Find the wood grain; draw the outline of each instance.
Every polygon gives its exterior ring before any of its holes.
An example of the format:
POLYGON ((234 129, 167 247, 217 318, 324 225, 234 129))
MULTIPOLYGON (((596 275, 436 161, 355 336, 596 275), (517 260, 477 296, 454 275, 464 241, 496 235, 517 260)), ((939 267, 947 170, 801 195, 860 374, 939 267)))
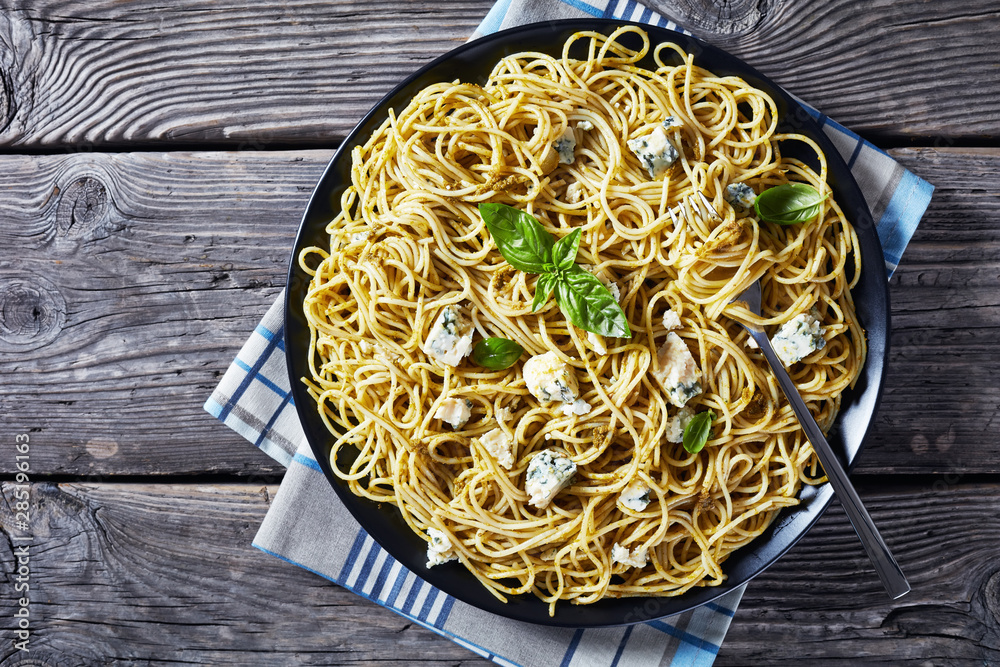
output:
MULTIPOLYGON (((334 146, 379 98, 409 73, 466 40, 493 4, 490 0, 443 0, 432 3, 317 2, 302 0, 248 4, 225 0, 173 3, 46 0, 26 5, 0 0, 0 144, 13 150, 60 148, 217 145, 257 150, 277 146, 334 146)), ((850 0, 775 0, 719 3, 706 0, 663 0, 652 3, 703 37, 741 57, 838 121, 878 141, 925 140, 993 140, 1000 136, 1000 84, 996 78, 1000 24, 993 0, 965 0, 943 3, 854 2, 850 0)))
POLYGON ((388 89, 422 64, 466 41, 493 3, 489 0, 443 0, 431 3, 317 2, 302 0, 249 4, 235 1, 162 3, 101 1, 84 3, 60 1, 32 3, 29 9, 5 0, 1 1, 0 43, 9 45, 0 64, 8 93, 0 123, 0 144, 12 146, 120 146, 153 142, 174 145, 210 143, 259 150, 271 144, 334 145, 388 89))
POLYGON ((891 151, 903 165, 936 186, 931 205, 913 237, 890 284, 892 328, 887 385, 879 413, 878 429, 862 460, 865 470, 909 472, 959 473, 967 471, 998 472, 997 463, 985 463, 982 457, 1000 438, 1000 351, 992 346, 1000 333, 1000 225, 995 212, 1000 203, 1000 189, 994 176, 1000 169, 1000 151, 993 149, 916 149, 891 151))
POLYGON ((0 330, 0 366, 6 379, 0 391, 0 418, 8 429, 33 430, 32 439, 43 442, 34 463, 49 474, 207 474, 223 472, 251 475, 281 472, 281 467, 200 409, 257 322, 284 285, 288 256, 307 197, 330 156, 329 152, 293 153, 99 154, 0 158, 0 186, 9 196, 0 201, 0 258, 4 267, 3 320, 0 330))
MULTIPOLYGON (((32 485, 31 608, 33 630, 32 657, 61 665, 122 664, 164 659, 193 664, 380 664, 487 665, 455 645, 316 576, 254 550, 249 544, 276 488, 245 485, 73 484, 32 485)), ((860 491, 913 584, 913 592, 895 604, 886 598, 843 512, 835 505, 802 542, 750 585, 717 661, 718 665, 775 664, 801 665, 807 659, 841 660, 866 655, 867 664, 918 665, 929 658, 935 664, 989 664, 1000 660, 1000 565, 995 556, 1000 533, 1000 486, 993 484, 900 485, 889 491, 863 486, 860 491)), ((13 570, 11 513, 12 484, 4 484, 0 523, 6 539, 0 542, 0 561, 8 578, 13 570)), ((10 619, 13 601, 0 598, 0 617, 10 619)))
MULTIPOLYGON (((288 251, 309 193, 331 153, 325 151, 290 152, 81 154, 0 157, 0 189, 10 195, 0 201, 0 257, 5 287, 0 292, 4 315, 0 328, 0 419, 7 430, 33 430, 32 439, 43 443, 34 462, 49 475, 237 474, 242 476, 280 473, 281 468, 203 412, 201 406, 284 283, 288 251)), ((1000 150, 894 150, 905 165, 937 185, 933 202, 891 284, 893 330, 888 382, 874 434, 858 468, 858 473, 1000 473, 1000 454, 994 445, 1000 435, 1000 289, 1000 228, 995 213, 1000 206, 1000 150)), ((12 471, 11 460, 0 460, 0 473, 12 471)))
MULTIPOLYGON (((202 411, 201 405, 285 281, 286 259, 305 203, 333 148, 383 93, 420 66, 465 41, 495 0, 386 3, 298 0, 276 2, 107 0, 0 0, 0 410, 0 439, 31 433, 31 654, 18 656, 7 641, 15 603, 9 589, 15 569, 14 484, 0 482, 0 557, 5 585, 0 600, 1 665, 284 664, 491 665, 407 620, 249 546, 284 469, 202 411)), ((888 383, 876 426, 855 476, 862 496, 914 586, 910 596, 889 603, 837 503, 796 547, 749 586, 716 665, 1000 665, 1000 382, 1000 149, 955 148, 1000 142, 1000 9, 993 0, 904 3, 892 0, 645 0, 695 32, 750 63, 830 116, 883 146, 922 145, 928 148, 890 151, 905 166, 937 186, 933 201, 890 285, 893 324, 888 383)), ((0 456, 0 479, 11 479, 16 460, 0 456)))
POLYGON ((861 3, 849 0, 817 1, 770 0, 722 2, 711 0, 654 0, 650 3, 715 44, 740 57, 830 117, 877 142, 914 139, 937 147, 950 146, 956 138, 980 142, 1000 136, 1000 96, 988 89, 995 83, 1000 54, 995 47, 1000 29, 1000 7, 991 0, 964 0, 944 3, 877 0, 861 3))
POLYGON ((869 484, 858 489, 912 585, 911 593, 897 601, 888 601, 845 514, 836 502, 814 529, 775 566, 750 583, 718 658, 716 665, 803 665, 808 660, 823 660, 824 664, 905 665, 990 665, 1000 663, 1000 563, 995 556, 1000 537, 998 486, 994 484, 964 484, 939 479, 917 487, 900 482, 887 490, 884 483, 869 484))
MULTIPOLYGON (((302 664, 471 665, 488 664, 460 647, 313 574, 256 550, 250 543, 277 488, 256 486, 37 484, 31 488, 33 541, 30 546, 31 651, 32 665, 125 665, 136 664, 255 665, 302 664)), ((11 484, 4 484, 0 519, 5 539, 0 544, 0 558, 6 578, 13 578, 12 527, 10 508, 13 501, 11 484)), ((16 603, 11 595, 1 595, 0 604, 5 638, 16 603)), ((0 650, 2 664, 13 652, 7 640, 0 650)))

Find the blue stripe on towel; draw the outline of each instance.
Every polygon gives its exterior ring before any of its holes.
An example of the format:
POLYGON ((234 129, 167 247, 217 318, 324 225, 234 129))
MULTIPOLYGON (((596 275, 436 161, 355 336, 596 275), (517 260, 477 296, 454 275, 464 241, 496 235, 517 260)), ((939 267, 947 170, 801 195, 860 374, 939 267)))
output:
POLYGON ((441 591, 435 588, 431 588, 427 596, 424 601, 418 616, 422 621, 428 621, 430 613, 435 603, 440 595, 445 595, 441 591))
POLYGON ((899 263, 901 255, 918 224, 930 201, 934 187, 908 171, 903 170, 900 181, 878 225, 879 235, 882 242, 885 259, 890 276, 899 263))
POLYGON ((604 12, 599 8, 592 5, 581 0, 562 0, 563 3, 588 14, 595 17, 602 17, 604 12))
POLYGON ((387 580, 391 570, 396 561, 389 555, 387 553, 385 559, 378 573, 371 588, 371 597, 381 599, 380 594, 387 580))
MULTIPOLYGON (((384 607, 414 622, 479 654, 485 657, 491 658, 495 655, 481 646, 464 638, 458 636, 442 627, 438 627, 428 624, 398 608, 386 605, 377 599, 371 598, 360 591, 301 563, 265 548, 255 542, 251 545, 264 553, 301 568, 347 589, 360 596, 371 600, 380 606, 384 607)), ((522 667, 518 664, 505 659, 502 664, 516 667, 522 667)))
MULTIPOLYGON (((254 443, 255 446, 259 448, 265 439, 286 406, 289 402, 291 397, 291 393, 286 393, 279 406, 275 409, 264 428, 254 443)), ((318 465, 312 462, 318 468, 318 465)))
MULTIPOLYGON (((322 468, 317 461, 309 457, 299 453, 296 453, 292 459, 295 462, 316 471, 322 472, 322 468)), ((359 534, 364 535, 364 532, 359 534)))
POLYGON ((437 627, 443 627, 449 617, 456 599, 449 595, 446 599, 437 619, 434 624, 437 627))
POLYGON ((583 635, 584 629, 577 629, 575 632, 566 650, 562 661, 559 667, 569 667, 577 648, 579 645, 583 635))
MULTIPOLYGON (((223 408, 218 418, 224 422, 232 409, 238 402, 268 359, 273 351, 281 341, 283 327, 280 327, 278 332, 271 332, 260 324, 255 331, 264 335, 268 342, 261 354, 255 361, 253 366, 248 372, 223 408)), ((283 343, 279 349, 283 349, 283 343)))
POLYGON ((657 620, 648 623, 649 626, 668 634, 695 648, 712 652, 714 656, 720 648, 717 645, 704 639, 680 629, 666 622, 657 620))
POLYGON ((725 615, 731 618, 735 617, 735 610, 730 609, 719 604, 715 602, 708 602, 705 606, 710 609, 717 612, 725 615))
POLYGON ((425 584, 422 579, 416 578, 413 583, 407 596, 403 604, 398 607, 404 610, 412 608, 416 601, 421 589, 425 584))
POLYGON ((610 667, 618 667, 621 658, 628 643, 628 641, 635 626, 628 626, 619 644, 610 667))
POLYGON ((290 393, 286 391, 262 374, 258 372, 254 372, 253 368, 237 357, 234 361, 235 365, 249 374, 253 374, 254 377, 271 390, 278 395, 284 398, 290 396, 290 393))
POLYGON ((259 325, 255 328, 255 332, 262 336, 280 350, 284 352, 285 350, 283 338, 283 326, 279 327, 277 331, 272 331, 263 325, 259 325))
POLYGON ((857 144, 847 164, 849 169, 853 169, 854 165, 866 143, 864 140, 858 139, 857 144))
POLYGON ((344 581, 349 575, 350 571, 360 554, 368 534, 363 530, 358 530, 346 559, 339 574, 339 578, 344 581))

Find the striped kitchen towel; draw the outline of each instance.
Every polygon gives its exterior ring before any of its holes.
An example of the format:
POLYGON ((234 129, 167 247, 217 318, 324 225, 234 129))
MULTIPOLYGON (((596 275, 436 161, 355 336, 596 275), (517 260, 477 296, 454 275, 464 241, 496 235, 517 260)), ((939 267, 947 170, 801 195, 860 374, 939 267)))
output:
MULTIPOLYGON (((712 665, 744 590, 739 589, 685 614, 635 626, 599 629, 559 629, 503 619, 465 604, 434 588, 394 560, 362 530, 341 503, 321 471, 307 443, 292 402, 283 354, 283 294, 271 307, 204 406, 206 410, 287 467, 286 474, 253 543, 257 548, 329 579, 501 665, 549 666, 590 665, 599 666, 712 665)), ((930 200, 932 186, 899 166, 892 158, 848 130, 809 109, 850 166, 871 209, 884 250, 887 271, 891 275, 930 200)), ((478 37, 521 24, 553 19, 595 17, 640 21, 679 30, 674 24, 632 0, 499 0, 474 34, 478 37)))

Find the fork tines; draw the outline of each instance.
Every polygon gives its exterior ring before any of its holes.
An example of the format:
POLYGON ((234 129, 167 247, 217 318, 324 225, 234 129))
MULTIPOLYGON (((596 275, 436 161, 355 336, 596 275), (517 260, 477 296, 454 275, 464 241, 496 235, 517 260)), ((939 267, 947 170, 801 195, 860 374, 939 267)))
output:
POLYGON ((689 195, 678 204, 666 210, 675 224, 679 224, 678 215, 687 220, 688 217, 706 219, 720 220, 722 219, 707 197, 702 192, 698 191, 696 199, 694 195, 689 195))

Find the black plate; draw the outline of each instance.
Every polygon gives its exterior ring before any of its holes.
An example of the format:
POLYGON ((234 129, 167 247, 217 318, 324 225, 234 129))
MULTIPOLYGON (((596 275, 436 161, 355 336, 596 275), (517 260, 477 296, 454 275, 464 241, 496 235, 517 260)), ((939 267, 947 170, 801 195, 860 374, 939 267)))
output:
MULTIPOLYGON (((752 543, 732 554, 723 566, 728 578, 721 586, 696 588, 676 597, 607 599, 591 605, 559 604, 555 617, 549 618, 547 606, 529 593, 501 604, 458 562, 426 569, 426 544, 409 529, 396 508, 356 497, 331 471, 328 455, 332 440, 299 378, 309 375, 307 360, 309 333, 301 306, 310 278, 298 268, 297 259, 301 247, 329 245, 324 227, 339 211, 340 195, 350 182, 351 150, 364 142, 386 117, 388 108, 402 109, 417 91, 434 82, 455 80, 483 83, 501 57, 529 49, 560 56, 563 42, 576 31, 591 30, 608 34, 626 21, 583 19, 532 24, 497 33, 459 47, 421 69, 389 93, 351 132, 330 162, 314 192, 303 217, 290 262, 285 317, 286 356, 295 406, 316 458, 345 506, 368 532, 390 554, 417 575, 456 598, 487 611, 519 620, 562 627, 600 627, 635 623, 684 612, 719 597, 756 576, 794 545, 819 518, 834 496, 829 484, 801 489, 799 506, 787 509, 752 543)), ((855 389, 843 394, 842 409, 828 440, 846 464, 853 464, 873 423, 884 380, 889 327, 888 288, 881 246, 863 195, 839 153, 808 113, 773 82, 735 57, 688 35, 637 23, 648 33, 653 44, 671 40, 695 55, 695 63, 719 75, 736 75, 771 95, 779 108, 779 131, 793 131, 812 137, 825 152, 829 169, 829 183, 839 204, 857 229, 863 261, 862 276, 853 293, 859 318, 868 335, 868 359, 855 389)), ((793 154, 796 141, 782 145, 783 154, 793 154)))

